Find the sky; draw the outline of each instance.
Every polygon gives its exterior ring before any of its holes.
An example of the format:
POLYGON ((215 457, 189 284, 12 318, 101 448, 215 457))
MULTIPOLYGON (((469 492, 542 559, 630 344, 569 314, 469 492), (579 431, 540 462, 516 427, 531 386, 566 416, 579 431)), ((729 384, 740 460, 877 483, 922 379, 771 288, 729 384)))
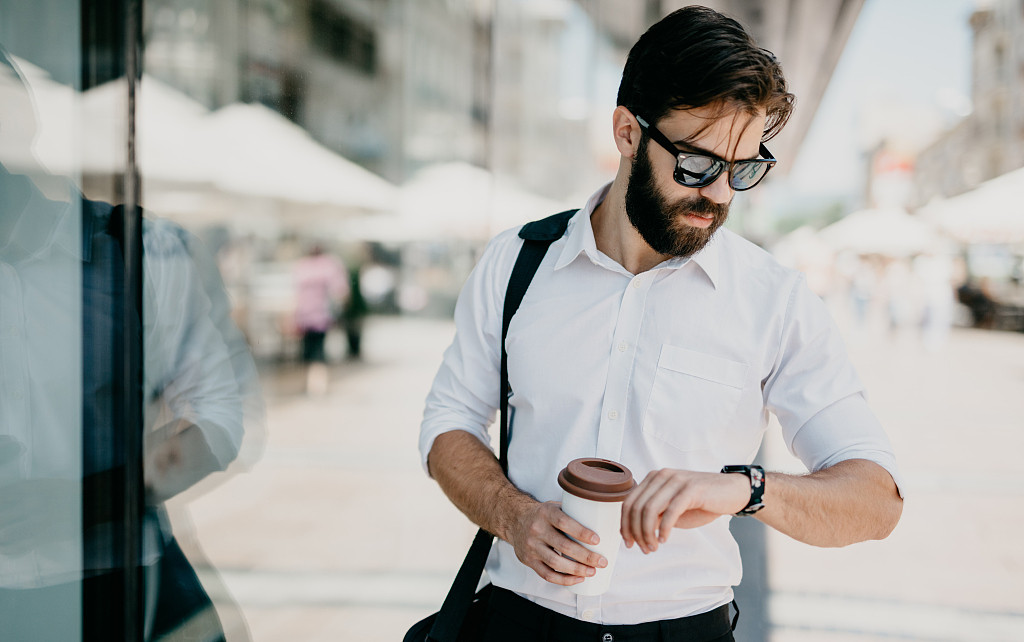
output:
POLYGON ((969 113, 971 32, 968 21, 976 0, 866 0, 860 15, 787 180, 779 182, 776 192, 798 209, 800 203, 842 200, 857 196, 863 183, 864 150, 883 137, 908 150, 918 149, 969 113))

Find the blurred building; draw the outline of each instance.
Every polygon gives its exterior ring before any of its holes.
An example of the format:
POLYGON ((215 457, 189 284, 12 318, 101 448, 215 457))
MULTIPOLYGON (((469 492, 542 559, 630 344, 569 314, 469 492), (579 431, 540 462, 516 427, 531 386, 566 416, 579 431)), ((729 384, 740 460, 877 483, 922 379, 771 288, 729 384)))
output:
POLYGON ((496 3, 484 0, 218 0, 152 0, 145 5, 146 71, 215 110, 236 100, 262 103, 292 119, 325 146, 399 184, 417 170, 432 163, 461 161, 481 166, 497 165, 542 189, 551 172, 525 158, 570 145, 588 152, 587 127, 581 124, 593 92, 565 97, 566 75, 578 74, 585 84, 594 44, 576 53, 578 65, 562 62, 573 43, 598 41, 597 28, 576 3, 496 3), (565 34, 577 34, 571 43, 565 34))
POLYGON ((973 32, 972 65, 972 113, 918 156, 915 174, 916 204, 923 204, 937 197, 948 197, 963 193, 976 187, 982 182, 1024 166, 1024 0, 993 0, 972 14, 970 21, 973 32))
MULTIPOLYGON (((402 183, 417 170, 432 163, 460 161, 492 169, 534 192, 553 198, 577 197, 614 173, 618 159, 608 135, 610 114, 626 52, 648 25, 687 3, 676 0, 526 0, 515 2, 488 0, 149 0, 145 5, 146 71, 214 109, 236 100, 264 103, 305 128, 319 142, 395 183, 402 183)), ((773 148, 776 154, 790 162, 804 137, 864 0, 713 0, 706 3, 737 18, 782 61, 800 105, 773 148)))
POLYGON ((474 104, 486 96, 479 88, 487 72, 474 63, 490 46, 478 39, 478 20, 473 0, 424 0, 420 2, 357 0, 151 0, 145 4, 146 71, 214 109, 237 100, 266 104, 302 126, 321 144, 397 183, 422 160, 481 160, 481 119, 474 119, 474 104))

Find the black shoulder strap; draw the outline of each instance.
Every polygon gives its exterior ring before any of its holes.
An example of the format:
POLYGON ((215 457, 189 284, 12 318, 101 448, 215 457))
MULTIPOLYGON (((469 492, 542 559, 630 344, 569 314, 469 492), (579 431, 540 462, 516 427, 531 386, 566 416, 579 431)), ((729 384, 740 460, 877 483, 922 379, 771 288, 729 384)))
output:
MULTIPOLYGON (((569 210, 523 226, 519 233, 524 242, 516 261, 506 291, 504 305, 501 343, 500 410, 500 446, 499 461, 504 472, 508 474, 508 446, 509 438, 508 405, 509 389, 505 340, 511 319, 518 309, 533 278, 551 243, 564 235, 569 220, 578 210, 569 210)), ((476 587, 483 572, 494 536, 480 528, 427 637, 427 641, 446 642, 456 642, 463 622, 474 597, 476 587)))
POLYGON ((517 311, 533 278, 551 243, 564 235, 570 218, 575 214, 577 210, 570 210, 524 225, 518 235, 525 240, 516 261, 507 287, 504 303, 501 342, 500 421, 500 463, 507 476, 508 470, 507 448, 509 440, 508 402, 509 390, 505 341, 511 320, 517 311))
POLYGON ((107 224, 107 233, 117 241, 118 245, 123 251, 124 245, 124 204, 114 206, 111 210, 107 224))

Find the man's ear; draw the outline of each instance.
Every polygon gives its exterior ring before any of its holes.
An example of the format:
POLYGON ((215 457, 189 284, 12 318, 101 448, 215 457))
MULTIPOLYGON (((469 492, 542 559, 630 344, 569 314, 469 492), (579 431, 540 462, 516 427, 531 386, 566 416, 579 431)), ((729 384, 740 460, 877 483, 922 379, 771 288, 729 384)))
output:
POLYGON ((621 156, 631 159, 635 157, 641 138, 642 132, 639 125, 634 116, 625 106, 617 106, 613 113, 613 135, 615 144, 621 156))

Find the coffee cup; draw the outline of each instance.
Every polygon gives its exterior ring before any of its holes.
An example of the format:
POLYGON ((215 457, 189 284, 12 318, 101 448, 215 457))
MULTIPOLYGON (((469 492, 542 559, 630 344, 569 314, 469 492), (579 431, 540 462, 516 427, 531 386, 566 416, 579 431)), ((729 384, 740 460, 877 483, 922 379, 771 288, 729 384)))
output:
POLYGON ((609 564, 604 568, 597 568, 594 575, 568 588, 577 595, 593 596, 602 594, 608 590, 614 566, 621 543, 620 526, 622 502, 636 484, 629 469, 617 462, 598 458, 582 458, 571 461, 558 475, 558 483, 563 490, 562 511, 598 535, 600 541, 596 546, 580 542, 585 548, 603 555, 609 564))

